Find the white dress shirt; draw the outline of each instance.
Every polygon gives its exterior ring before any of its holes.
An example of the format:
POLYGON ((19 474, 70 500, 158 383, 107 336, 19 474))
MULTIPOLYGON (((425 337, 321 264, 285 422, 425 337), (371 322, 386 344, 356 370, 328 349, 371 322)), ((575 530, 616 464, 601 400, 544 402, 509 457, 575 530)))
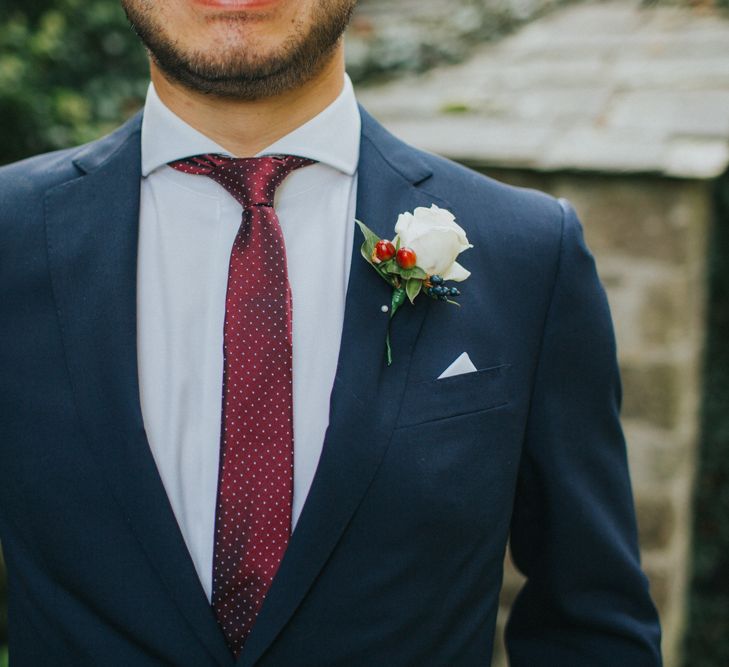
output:
MULTIPOLYGON (((241 205, 211 178, 179 172, 166 165, 173 160, 201 153, 231 154, 167 109, 150 84, 142 124, 142 172, 138 258, 138 356, 141 405, 147 437, 168 496, 205 592, 211 596, 214 524, 220 447, 225 299, 230 252, 241 221, 241 205)), ((293 307, 294 527, 301 512, 317 466, 328 422, 329 400, 337 365, 353 239, 360 133, 360 118, 351 82, 345 74, 342 91, 332 105, 258 154, 293 154, 317 160, 317 164, 294 171, 277 190, 274 205, 284 234, 293 307)))

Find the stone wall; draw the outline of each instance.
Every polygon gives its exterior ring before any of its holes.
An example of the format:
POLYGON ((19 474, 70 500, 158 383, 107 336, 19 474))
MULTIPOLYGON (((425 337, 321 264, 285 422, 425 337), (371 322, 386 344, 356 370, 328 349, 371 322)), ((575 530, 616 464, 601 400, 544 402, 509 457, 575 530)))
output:
MULTIPOLYGON (((606 287, 615 323, 624 390, 623 417, 638 515, 643 563, 663 624, 663 645, 666 667, 681 666, 681 645, 685 626, 690 548, 691 503, 699 425, 700 373, 705 332, 706 248, 711 209, 711 184, 646 176, 620 176, 573 174, 538 174, 529 172, 486 169, 485 173, 506 182, 534 187, 571 200, 583 221, 587 242, 595 255, 601 279, 606 287)), ((510 601, 521 586, 521 578, 508 562, 498 631, 501 636, 510 601)), ((493 665, 504 665, 503 645, 498 647, 493 665)))

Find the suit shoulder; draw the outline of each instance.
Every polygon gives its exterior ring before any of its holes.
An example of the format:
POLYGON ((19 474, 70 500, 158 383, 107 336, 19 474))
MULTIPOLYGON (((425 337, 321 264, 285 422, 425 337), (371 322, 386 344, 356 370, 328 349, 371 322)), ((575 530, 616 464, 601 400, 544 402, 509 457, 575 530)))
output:
POLYGON ((99 162, 104 160, 130 135, 139 130, 140 116, 135 116, 109 135, 83 145, 42 154, 0 167, 0 211, 19 210, 37 203, 49 189, 79 177, 83 172, 83 161, 95 160, 99 162))
POLYGON ((549 195, 535 190, 508 185, 448 159, 416 148, 395 136, 385 128, 360 106, 362 121, 362 135, 390 166, 407 181, 415 184, 424 192, 443 202, 447 202, 455 215, 458 209, 470 221, 479 221, 479 225, 495 226, 505 233, 521 233, 532 237, 544 235, 551 238, 556 234, 561 235, 564 211, 560 201, 549 195))
POLYGON ((421 158, 432 171, 432 176, 421 186, 426 190, 451 203, 465 218, 478 220, 480 226, 496 237, 507 238, 531 245, 543 243, 553 246, 561 237, 567 208, 565 202, 541 191, 507 184, 443 157, 419 151, 421 158))
POLYGON ((11 205, 19 206, 28 198, 33 199, 55 185, 79 176, 79 170, 73 165, 73 159, 82 147, 75 147, 34 156, 23 160, 0 167, 0 209, 11 205))
MULTIPOLYGON (((509 211, 539 217, 545 216, 550 219, 561 219, 563 211, 559 201, 553 196, 539 190, 511 185, 444 157, 419 151, 423 160, 433 170, 432 187, 442 191, 444 197, 451 200, 466 199, 475 204, 483 203, 493 210, 496 206, 501 213, 509 211)), ((428 185, 423 186, 428 190, 428 185)))

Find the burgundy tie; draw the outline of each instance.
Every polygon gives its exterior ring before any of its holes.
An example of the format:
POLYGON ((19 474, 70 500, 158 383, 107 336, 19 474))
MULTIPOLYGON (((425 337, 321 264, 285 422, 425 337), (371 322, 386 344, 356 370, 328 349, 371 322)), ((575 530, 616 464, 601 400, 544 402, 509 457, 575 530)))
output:
POLYGON ((316 161, 295 156, 248 158, 231 158, 209 154, 169 163, 178 171, 209 176, 225 188, 243 207, 242 221, 231 252, 227 288, 224 333, 224 360, 221 453, 214 539, 212 607, 236 658, 240 653, 288 545, 291 527, 293 484, 292 345, 291 297, 283 235, 273 207, 274 192, 290 172, 316 161))

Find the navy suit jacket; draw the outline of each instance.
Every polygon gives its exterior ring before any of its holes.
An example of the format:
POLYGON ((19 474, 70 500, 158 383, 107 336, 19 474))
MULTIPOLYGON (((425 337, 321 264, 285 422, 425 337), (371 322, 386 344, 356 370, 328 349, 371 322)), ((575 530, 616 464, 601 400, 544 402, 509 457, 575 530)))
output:
MULTIPOLYGON (((417 151, 390 135, 363 111, 357 216, 382 237, 390 237, 398 214, 435 203, 452 211, 475 247, 461 256, 472 276, 461 285, 460 309, 422 296, 399 310, 392 322, 393 365, 383 363, 390 288, 360 256, 361 235, 356 234, 338 367, 331 397, 330 422, 314 482, 280 568, 239 661, 239 667, 482 666, 489 664, 507 539, 527 582, 515 602, 506 633, 513 667, 650 667, 660 664, 658 620, 640 567, 633 505, 619 416, 620 390, 613 333, 607 302, 571 206, 540 193, 506 186, 443 159, 417 151), (479 371, 437 381, 440 371, 465 350, 479 371)), ((139 401, 136 344, 136 268, 140 179, 140 116, 109 136, 87 146, 37 157, 0 169, 0 533, 8 569, 10 659, 13 666, 211 666, 235 665, 197 577, 147 444, 139 401)))

